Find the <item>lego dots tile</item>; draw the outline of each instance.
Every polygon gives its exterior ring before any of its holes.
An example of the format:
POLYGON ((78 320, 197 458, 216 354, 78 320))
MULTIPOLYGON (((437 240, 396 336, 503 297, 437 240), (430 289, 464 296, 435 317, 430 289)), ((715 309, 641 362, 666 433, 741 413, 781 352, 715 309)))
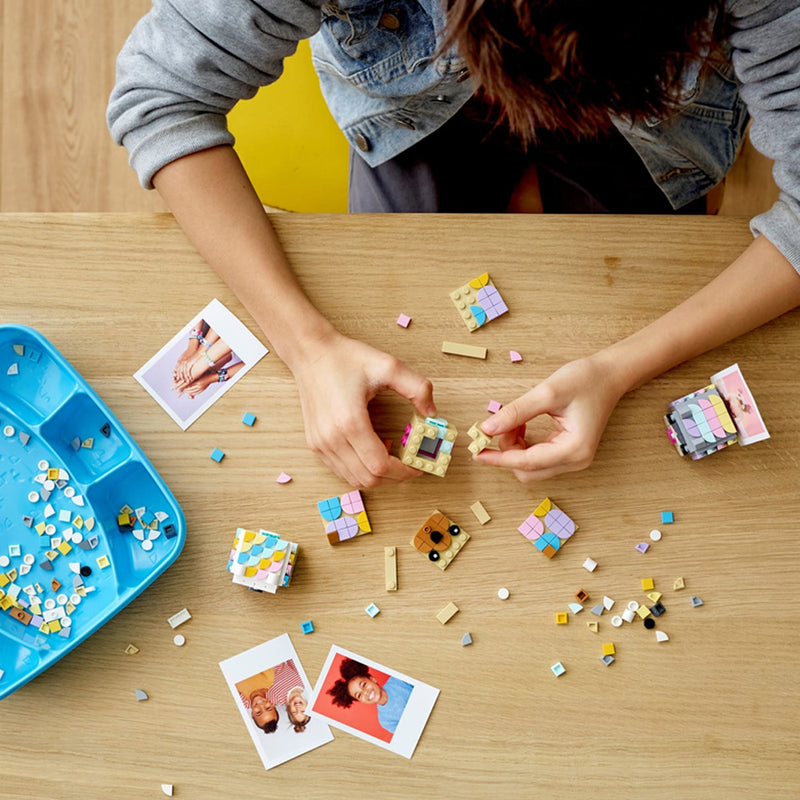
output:
POLYGON ((473 331, 507 312, 508 308, 498 290, 487 272, 470 281, 449 294, 468 329, 473 331))
POLYGON ((326 532, 329 543, 335 545, 371 532, 370 524, 365 509, 361 493, 356 489, 339 497, 335 496, 318 502, 317 506, 320 514, 326 524, 326 532))
POLYGON ((452 449, 457 436, 457 430, 448 424, 447 420, 429 417, 424 418, 414 413, 411 423, 407 427, 401 441, 402 448, 401 461, 414 468, 440 477, 444 477, 452 457, 452 449))
POLYGON ((545 498, 529 517, 518 528, 519 532, 533 543, 535 547, 549 558, 553 557, 578 528, 571 518, 554 503, 549 498, 545 498))
POLYGON ((444 571, 455 558, 471 536, 451 520, 439 511, 435 510, 417 532, 411 542, 413 547, 444 571))

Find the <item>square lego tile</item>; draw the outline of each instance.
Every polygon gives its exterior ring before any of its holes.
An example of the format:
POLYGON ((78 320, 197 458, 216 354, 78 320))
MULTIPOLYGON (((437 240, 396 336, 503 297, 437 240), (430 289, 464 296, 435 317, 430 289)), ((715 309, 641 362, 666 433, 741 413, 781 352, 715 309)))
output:
POLYGON ((343 542, 371 532, 370 524, 365 509, 361 494, 357 489, 338 497, 334 496, 318 502, 317 506, 320 514, 326 523, 326 532, 328 540, 331 545, 337 545, 343 542))
POLYGON ((518 528, 519 532, 533 543, 535 547, 549 558, 553 557, 578 528, 572 520, 553 502, 549 498, 545 498, 529 517, 518 528))
POLYGON ((508 308, 488 273, 484 273, 451 293, 451 298, 469 331, 473 331, 507 312, 508 308))
POLYGON ((444 571, 455 558, 471 536, 439 511, 435 510, 417 532, 411 542, 413 547, 444 571))

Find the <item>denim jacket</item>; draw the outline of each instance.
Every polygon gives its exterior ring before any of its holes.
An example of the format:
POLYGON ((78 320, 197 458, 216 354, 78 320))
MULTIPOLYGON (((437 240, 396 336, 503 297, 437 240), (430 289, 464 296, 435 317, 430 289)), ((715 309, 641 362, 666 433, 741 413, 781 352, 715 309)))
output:
MULTIPOLYGON (((289 0, 154 0, 152 11, 134 28, 117 61, 117 83, 111 96, 107 117, 115 140, 125 145, 145 187, 157 169, 184 154, 233 141, 224 116, 237 101, 279 77, 283 58, 293 52, 299 39, 311 36, 312 57, 328 106, 351 145, 371 165, 381 164, 437 129, 464 105, 476 89, 462 59, 454 49, 440 54, 445 19, 442 0, 289 0)), ((752 114, 751 139, 760 150, 777 161, 774 174, 782 195, 775 207, 753 220, 753 231, 766 234, 800 272, 800 0, 727 0, 732 32, 714 66, 690 69, 684 74, 680 108, 666 118, 638 121, 612 119, 676 209, 697 198, 722 180, 732 165, 752 114)))

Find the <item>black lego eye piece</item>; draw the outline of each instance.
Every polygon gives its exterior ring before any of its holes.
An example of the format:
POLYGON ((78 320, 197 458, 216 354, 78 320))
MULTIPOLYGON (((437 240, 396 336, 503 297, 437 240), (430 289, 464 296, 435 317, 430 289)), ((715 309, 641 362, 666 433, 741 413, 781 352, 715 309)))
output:
POLYGON ((428 554, 429 561, 430 560, 434 562, 437 561, 441 558, 440 553, 434 550, 431 550, 428 554))
POLYGON ((456 536, 460 534, 461 533, 460 528, 458 525, 452 524, 454 525, 449 526, 448 531, 451 535, 456 536))
POLYGON ((436 531, 432 531, 429 537, 431 542, 437 544, 442 541, 443 537, 443 533, 436 531))

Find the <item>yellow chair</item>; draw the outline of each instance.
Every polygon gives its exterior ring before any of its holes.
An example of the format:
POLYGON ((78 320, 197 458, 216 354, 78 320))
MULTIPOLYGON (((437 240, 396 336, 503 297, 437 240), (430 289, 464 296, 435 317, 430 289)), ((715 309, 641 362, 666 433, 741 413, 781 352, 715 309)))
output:
POLYGON ((262 202, 267 205, 298 212, 345 212, 347 208, 348 144, 329 112, 320 91, 317 77, 312 65, 309 44, 305 41, 300 43, 297 53, 284 61, 284 73, 277 82, 260 90, 253 99, 239 102, 228 116, 229 127, 236 137, 236 150, 262 202))

